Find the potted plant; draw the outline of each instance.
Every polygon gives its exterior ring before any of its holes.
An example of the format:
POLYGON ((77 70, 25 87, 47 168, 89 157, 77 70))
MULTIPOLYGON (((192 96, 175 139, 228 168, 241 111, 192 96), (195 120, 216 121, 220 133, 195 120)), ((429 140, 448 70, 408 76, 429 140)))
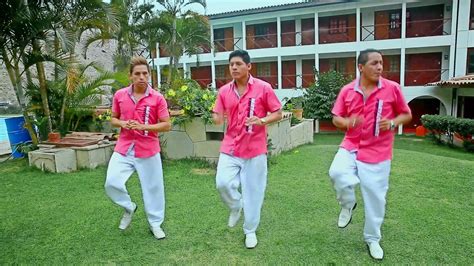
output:
POLYGON ((295 97, 290 100, 293 108, 292 108, 291 112, 292 110, 293 115, 296 119, 301 120, 303 119, 303 112, 304 98, 301 96, 297 97, 295 97))

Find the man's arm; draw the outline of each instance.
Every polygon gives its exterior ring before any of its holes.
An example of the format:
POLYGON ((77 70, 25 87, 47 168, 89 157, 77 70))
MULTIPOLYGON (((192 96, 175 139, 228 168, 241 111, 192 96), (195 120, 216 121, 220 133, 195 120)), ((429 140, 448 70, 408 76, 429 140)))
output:
POLYGON ((119 119, 120 115, 118 113, 114 112, 112 112, 111 119, 111 125, 114 127, 116 127, 130 129, 129 122, 127 121, 121 120, 119 119))
POLYGON ((380 120, 379 127, 380 125, 380 130, 390 130, 392 126, 392 122, 393 120, 393 126, 396 127, 400 125, 409 123, 412 119, 412 117, 411 113, 405 113, 398 115, 398 116, 391 120, 389 119, 383 118, 385 119, 380 120))
POLYGON ((253 116, 249 118, 247 118, 246 122, 246 126, 251 125, 257 125, 261 126, 264 125, 281 120, 282 118, 282 111, 281 109, 274 112, 273 112, 262 118, 256 117, 258 116, 253 116))
POLYGON ((344 130, 348 130, 351 128, 352 128, 356 127, 362 123, 363 121, 362 117, 357 116, 345 117, 337 116, 333 116, 332 123, 338 128, 344 130))
POLYGON ((212 115, 212 117, 214 124, 219 125, 223 124, 224 122, 224 114, 222 113, 218 113, 214 112, 212 115))
POLYGON ((130 128, 136 130, 148 131, 153 132, 166 132, 171 130, 171 125, 170 118, 168 117, 162 117, 164 118, 160 118, 158 123, 156 124, 152 124, 144 125, 146 124, 141 124, 137 121, 133 120, 130 121, 130 128))

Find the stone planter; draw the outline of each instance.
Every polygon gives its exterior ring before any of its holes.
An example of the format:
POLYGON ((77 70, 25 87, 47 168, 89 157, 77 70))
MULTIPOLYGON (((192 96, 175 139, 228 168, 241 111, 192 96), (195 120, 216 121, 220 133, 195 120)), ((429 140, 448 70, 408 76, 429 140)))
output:
MULTIPOLYGON (((181 126, 174 126, 170 132, 162 133, 160 137, 162 145, 162 152, 168 159, 201 158, 211 162, 217 162, 219 155, 220 144, 225 132, 226 125, 217 126, 215 125, 205 125, 201 118, 194 118, 191 122, 181 126)), ((268 125, 267 128, 268 142, 271 143, 269 153, 273 155, 281 153, 283 151, 289 150, 300 145, 313 142, 313 119, 303 119, 301 123, 292 127, 290 126, 291 114, 286 116, 282 120, 268 125)))

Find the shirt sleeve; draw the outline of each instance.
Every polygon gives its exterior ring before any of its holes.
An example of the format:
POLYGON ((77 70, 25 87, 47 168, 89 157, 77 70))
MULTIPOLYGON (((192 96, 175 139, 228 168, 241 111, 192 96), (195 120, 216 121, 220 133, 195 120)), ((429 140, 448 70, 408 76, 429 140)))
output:
POLYGON ((222 89, 220 89, 216 98, 215 104, 213 110, 214 114, 215 113, 221 114, 224 113, 225 109, 223 95, 222 95, 224 90, 222 89))
POLYGON ((397 115, 402 114, 411 114, 411 111, 404 97, 400 87, 398 85, 395 89, 395 99, 396 97, 395 104, 395 111, 397 115))
POLYGON ((118 114, 120 117, 120 107, 118 99, 120 97, 116 94, 118 94, 118 92, 116 92, 113 97, 112 106, 112 112, 118 114))
POLYGON ((168 106, 166 101, 162 95, 159 95, 158 102, 158 106, 157 110, 158 114, 157 115, 159 119, 166 118, 170 116, 168 110, 168 106))
POLYGON ((343 88, 338 95, 335 102, 331 112, 334 116, 345 117, 347 116, 347 112, 345 104, 346 90, 343 88))
POLYGON ((266 99, 267 112, 271 112, 272 113, 277 111, 281 109, 282 107, 281 103, 275 93, 271 87, 266 87, 266 99))

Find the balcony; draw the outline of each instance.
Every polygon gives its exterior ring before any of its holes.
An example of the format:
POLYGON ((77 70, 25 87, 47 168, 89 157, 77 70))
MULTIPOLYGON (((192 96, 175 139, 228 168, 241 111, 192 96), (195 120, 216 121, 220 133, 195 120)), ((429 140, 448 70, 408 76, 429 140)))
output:
POLYGON ((272 48, 277 47, 277 34, 268 34, 264 35, 253 35, 247 36, 246 42, 247 46, 247 49, 255 49, 272 48))
POLYGON ((243 49, 243 47, 241 47, 241 42, 242 38, 240 37, 239 38, 235 38, 215 39, 214 42, 214 48, 215 52, 222 52, 238 50, 243 49))
POLYGON ((442 78, 447 78, 448 70, 449 69, 424 69, 422 70, 407 70, 405 73, 405 86, 423 86, 428 83, 433 82, 435 82, 444 79, 442 78))
POLYGON ((400 83, 400 71, 389 71, 385 72, 385 70, 382 74, 383 77, 390 80, 394 81, 398 83, 400 83))
POLYGON ((451 18, 444 19, 437 19, 419 20, 415 20, 407 21, 406 37, 408 38, 417 37, 436 36, 449 35, 451 31, 449 24, 451 22, 451 18))
POLYGON ((295 46, 308 45, 312 45, 315 43, 314 40, 314 35, 315 31, 313 30, 305 30, 307 31, 295 32, 286 32, 281 34, 281 45, 282 47, 295 46))

